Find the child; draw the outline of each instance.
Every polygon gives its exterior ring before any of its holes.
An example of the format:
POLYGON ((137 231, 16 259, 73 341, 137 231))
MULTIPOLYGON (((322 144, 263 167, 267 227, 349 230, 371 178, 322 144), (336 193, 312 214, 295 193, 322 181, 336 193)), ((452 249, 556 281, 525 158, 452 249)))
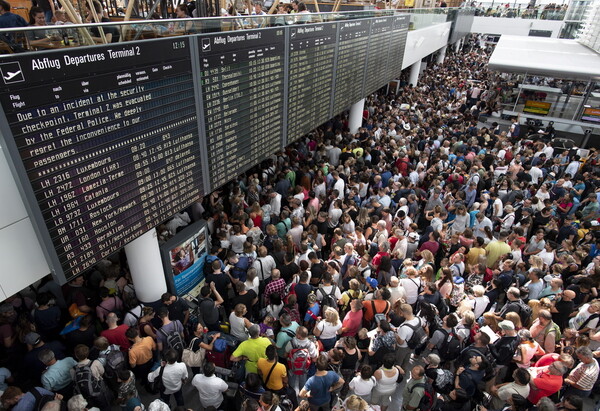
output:
POLYGON ((139 395, 136 387, 135 376, 130 370, 122 369, 117 370, 117 380, 119 383, 118 393, 118 397, 117 401, 124 410, 131 399, 139 399, 139 395))
POLYGON ((370 403, 371 399, 371 393, 374 388, 376 384, 376 380, 373 376, 373 371, 371 366, 367 365, 363 365, 360 369, 360 373, 353 378, 349 385, 349 386, 353 393, 359 396, 369 403, 370 403))
POLYGON ((320 306, 318 302, 314 293, 310 293, 307 298, 307 303, 308 307, 304 319, 304 326, 310 329, 314 326, 315 323, 318 319, 320 312, 320 306))

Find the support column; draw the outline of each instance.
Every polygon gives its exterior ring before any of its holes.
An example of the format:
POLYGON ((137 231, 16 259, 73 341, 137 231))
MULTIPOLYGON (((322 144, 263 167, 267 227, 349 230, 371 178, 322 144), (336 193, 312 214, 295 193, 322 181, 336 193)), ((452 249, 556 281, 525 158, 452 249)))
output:
POLYGON ((365 97, 352 105, 350 109, 349 122, 348 121, 349 130, 351 134, 357 133, 359 128, 362 126, 362 118, 365 102, 365 97))
POLYGON ((420 60, 410 66, 409 84, 411 84, 416 87, 420 74, 421 62, 420 60))
POLYGON ((124 247, 137 297, 140 302, 147 303, 151 303, 160 300, 162 294, 167 291, 167 287, 163 269, 157 236, 156 229, 153 228, 124 247))
POLYGON ((455 49, 455 53, 459 53, 460 51, 461 46, 461 42, 460 40, 458 41, 454 44, 455 49))
POLYGON ((438 51, 438 53, 436 62, 437 64, 441 64, 444 62, 446 54, 447 49, 447 45, 443 47, 438 51))

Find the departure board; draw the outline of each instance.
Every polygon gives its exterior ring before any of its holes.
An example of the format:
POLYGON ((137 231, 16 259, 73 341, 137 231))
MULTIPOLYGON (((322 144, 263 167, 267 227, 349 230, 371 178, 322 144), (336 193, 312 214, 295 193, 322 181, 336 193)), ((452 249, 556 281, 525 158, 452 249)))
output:
POLYGON ((388 62, 387 67, 388 71, 387 76, 388 81, 399 78, 402 70, 403 59, 410 20, 410 15, 394 16, 393 19, 393 30, 391 38, 388 62))
POLYGON ((391 79, 387 77, 388 62, 390 43, 393 27, 393 17, 372 18, 369 40, 367 63, 369 70, 365 80, 364 93, 365 96, 375 91, 384 85, 391 79))
POLYGON ((335 59, 337 23, 328 23, 289 27, 289 66, 290 80, 288 86, 287 144, 294 142, 308 132, 331 118, 330 112, 335 59))
POLYGON ((66 281, 82 272, 204 195, 200 155, 200 143, 192 77, 189 39, 181 37, 173 40, 159 40, 33 53, 0 59, 0 69, 4 83, 0 98, 6 119, 2 121, 2 133, 10 152, 15 171, 20 177, 42 237, 51 243, 57 255, 49 255, 59 278, 61 266, 66 281))
MULTIPOLYGON (((338 39, 338 51, 335 82, 334 87, 333 115, 339 114, 344 110, 364 97, 363 88, 366 66, 371 18, 344 22, 339 22, 338 39)), ((377 68, 369 67, 369 73, 377 68)))
POLYGON ((223 33, 199 37, 198 43, 201 77, 201 83, 205 130, 209 155, 208 160, 211 187, 216 189, 282 148, 285 59, 285 37, 283 28, 262 29, 223 33))

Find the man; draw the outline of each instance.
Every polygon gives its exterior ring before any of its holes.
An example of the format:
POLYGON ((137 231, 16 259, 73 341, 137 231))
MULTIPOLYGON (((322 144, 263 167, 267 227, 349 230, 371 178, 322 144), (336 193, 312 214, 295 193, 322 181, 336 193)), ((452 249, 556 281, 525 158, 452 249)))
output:
POLYGON ((540 310, 538 314, 538 318, 535 320, 530 328, 532 338, 544 349, 546 353, 553 353, 555 350, 556 344, 560 343, 561 332, 560 332, 561 328, 555 323, 553 321, 551 312, 547 310, 540 310))
POLYGON ((248 329, 248 333, 250 337, 248 340, 242 342, 232 354, 230 358, 231 361, 236 362, 242 360, 242 357, 246 357, 246 362, 245 367, 247 373, 257 373, 257 363, 259 358, 266 358, 265 350, 267 346, 271 345, 271 341, 265 337, 260 337, 260 329, 259 325, 255 324, 248 329))
POLYGON ((97 407, 102 411, 110 411, 113 398, 112 392, 106 385, 103 378, 105 370, 102 364, 99 360, 89 360, 89 348, 82 344, 75 346, 74 354, 75 358, 78 362, 71 370, 73 380, 76 386, 76 390, 82 394, 92 407, 97 407), (92 393, 88 387, 92 387, 93 391, 92 393), (85 370, 89 367, 89 372, 85 370))
POLYGON ((258 280, 263 281, 270 278, 272 270, 276 267, 275 261, 271 255, 268 255, 268 249, 264 246, 260 246, 258 249, 258 257, 253 263, 252 267, 256 269, 258 280))
POLYGON ((129 327, 126 324, 118 325, 119 318, 116 314, 111 312, 106 316, 106 322, 108 329, 101 332, 101 336, 105 337, 109 342, 111 344, 115 344, 120 347, 121 351, 126 352, 131 345, 125 334, 129 327))
POLYGON ((116 313, 119 312, 123 312, 123 303, 120 298, 115 295, 111 296, 109 289, 105 287, 100 287, 100 295, 101 301, 96 308, 96 316, 101 322, 105 322, 105 319, 108 314, 112 312, 116 313))
POLYGON ((531 376, 530 383, 530 395, 527 397, 528 401, 535 405, 538 404, 539 400, 544 397, 548 397, 558 392, 561 388, 563 384, 563 375, 567 372, 567 368, 561 361, 554 361, 549 367, 539 368, 534 367, 529 369, 531 376))
POLYGON ((173 395, 178 406, 183 407, 184 403, 182 388, 188 377, 187 366, 181 362, 176 362, 179 356, 178 352, 172 349, 168 349, 164 355, 165 361, 161 361, 161 366, 148 375, 148 381, 152 383, 159 375, 162 368, 162 388, 160 393, 160 397, 163 402, 168 405, 170 404, 170 397, 173 395))
POLYGON ((265 288, 263 298, 263 302, 264 306, 268 305, 271 294, 277 294, 283 299, 285 295, 285 291, 286 283, 284 279, 280 278, 280 271, 277 269, 273 269, 271 276, 271 282, 269 282, 265 288))
POLYGON ((228 384, 222 379, 215 375, 215 365, 211 362, 205 362, 202 373, 195 375, 192 381, 192 385, 198 390, 200 403, 202 409, 206 409, 210 407, 214 407, 214 409, 219 409, 224 399, 222 394, 228 390, 228 384))
POLYGON ((545 285, 543 281, 542 282, 543 272, 539 269, 534 269, 529 271, 529 281, 525 283, 524 287, 528 290, 527 298, 530 300, 539 300, 539 296, 543 290, 545 285))
POLYGON ((200 322, 206 326, 209 331, 221 332, 220 323, 220 315, 218 307, 223 303, 223 299, 217 290, 214 283, 210 283, 210 285, 206 285, 201 288, 200 293, 201 298, 199 300, 198 308, 200 315, 200 322), (211 298, 211 294, 215 299, 211 298))
MULTIPOLYGON (((24 394, 19 387, 9 386, 4 392, 1 397, 2 404, 4 409, 10 409, 20 411, 25 411, 34 410, 37 400, 35 395, 30 391, 24 394)), ((31 390, 36 390, 40 396, 55 396, 55 400, 62 400, 63 396, 59 394, 55 394, 41 387, 35 387, 31 390)))
POLYGON ((280 361, 285 364, 287 359, 286 353, 285 349, 287 345, 296 335, 296 331, 299 327, 298 322, 292 320, 288 313, 282 313, 279 319, 281 326, 280 332, 277 335, 276 343, 277 353, 279 355, 280 361))
POLYGON ((24 341, 29 351, 25 355, 22 362, 20 363, 21 369, 27 377, 29 377, 38 382, 39 378, 46 366, 40 361, 38 356, 41 351, 45 349, 51 349, 57 359, 62 359, 66 357, 65 353, 66 349, 62 343, 58 341, 51 341, 47 343, 43 341, 40 335, 34 332, 31 332, 25 335, 24 341))
MULTIPOLYGON (((213 261, 212 266, 212 273, 207 275, 205 283, 212 287, 216 289, 219 295, 223 296, 227 296, 229 287, 231 289, 231 279, 229 275, 224 271, 218 261, 213 261)), ((228 265, 230 271, 232 266, 228 265)))
POLYGON ((500 320, 505 319, 507 313, 512 312, 518 313, 524 325, 526 323, 531 319, 526 318, 526 309, 525 304, 520 297, 520 290, 515 287, 510 287, 507 292, 506 295, 508 301, 502 308, 499 313, 496 313, 497 319, 500 320))
POLYGON ((567 328, 570 316, 575 310, 574 298, 576 297, 576 293, 571 290, 565 290, 562 294, 562 298, 552 301, 553 305, 550 311, 552 316, 552 321, 558 326, 560 330, 567 328))
POLYGON ((505 231, 501 231, 499 235, 498 239, 493 240, 486 246, 487 260, 487 268, 493 268, 500 257, 506 254, 510 253, 510 246, 506 243, 509 233, 505 231))
POLYGON ((184 326, 188 324, 187 323, 189 318, 189 307, 186 301, 182 298, 171 294, 167 292, 162 295, 161 298, 163 305, 167 307, 169 312, 169 316, 173 321, 177 320, 181 322, 184 326))
POLYGON ((492 403, 495 409, 499 409, 503 408, 513 394, 518 394, 525 398, 529 397, 530 389, 530 384, 531 376, 527 370, 522 368, 517 368, 512 375, 514 381, 512 382, 492 386, 490 392, 492 396, 492 403))
POLYGON ((443 358, 443 353, 441 351, 444 346, 448 344, 448 340, 450 339, 450 335, 453 335, 453 338, 458 338, 456 333, 455 328, 458 324, 458 317, 454 314, 448 314, 443 320, 442 328, 435 331, 431 337, 427 346, 427 349, 431 351, 435 349, 435 352, 440 355, 443 363, 449 360, 451 361, 452 359, 443 358))
POLYGON ((72 380, 71 370, 77 363, 73 358, 67 357, 61 360, 57 360, 53 352, 49 349, 45 349, 38 353, 38 357, 43 364, 47 367, 42 375, 41 379, 43 387, 49 391, 56 392, 66 397, 70 397, 72 392, 72 380))
MULTIPOLYGON (((162 322, 161 328, 157 330, 157 347, 160 352, 170 349, 175 347, 169 346, 169 337, 175 333, 179 333, 182 342, 183 340, 184 328, 181 322, 178 320, 171 321, 167 307, 160 307, 156 314, 157 318, 162 322)), ((181 355, 181 352, 178 354, 181 355)))
POLYGON ((317 370, 314 376, 310 377, 300 392, 300 397, 308 397, 308 400, 312 409, 316 410, 321 409, 330 409, 331 393, 344 385, 345 381, 335 372, 329 370, 328 356, 319 356, 316 362, 316 366, 317 370))
POLYGON ((128 352, 128 361, 131 369, 134 373, 138 380, 145 384, 147 380, 146 377, 151 370, 153 363, 153 353, 156 348, 156 344, 151 336, 140 337, 138 327, 130 327, 126 333, 127 338, 133 343, 128 352))
MULTIPOLYGON (((290 352, 295 349, 298 350, 306 350, 308 356, 312 362, 316 362, 319 352, 316 343, 308 338, 308 331, 306 327, 301 326, 296 329, 295 337, 285 346, 286 357, 289 357, 290 352)), ((297 392, 304 386, 307 380, 307 375, 308 369, 303 374, 296 374, 292 372, 289 373, 289 386, 297 392)))
POLYGON ((397 335, 396 340, 398 344, 396 351, 396 364, 400 366, 403 370, 406 369, 410 360, 413 350, 409 348, 407 342, 412 338, 415 327, 423 327, 420 318, 413 315, 413 309, 409 304, 403 303, 400 307, 400 315, 404 318, 404 322, 397 328, 397 335))
POLYGON ((546 243, 544 238, 545 234, 544 229, 538 229, 532 237, 526 248, 524 249, 523 254, 523 258, 526 262, 531 255, 535 255, 541 252, 544 248, 546 243))
POLYGON ((485 232, 485 227, 493 228, 493 223, 488 217, 487 218, 483 212, 479 212, 476 216, 476 220, 472 228, 473 230, 473 234, 475 238, 481 237, 482 238, 487 238, 487 234, 485 232))
POLYGON ((22 17, 18 15, 11 12, 11 6, 8 2, 4 0, 0 0, 0 28, 23 27, 27 26, 29 24, 22 17))
POLYGON ((595 193, 590 193, 587 198, 580 203, 580 207, 585 203, 587 203, 583 209, 581 210, 582 214, 582 220, 589 221, 597 218, 600 207, 597 197, 595 193))
POLYGON ((261 378, 266 389, 273 392, 283 394, 285 393, 285 388, 288 384, 287 369, 285 365, 277 361, 277 351, 275 345, 268 345, 265 351, 266 358, 259 358, 257 364, 258 373, 261 378))
POLYGON ((578 347, 575 353, 580 362, 569 374, 567 378, 564 381, 567 387, 564 396, 577 395, 583 398, 589 397, 600 372, 599 366, 597 361, 594 357, 590 348, 586 346, 578 347))
POLYGON ((407 383, 403 391, 403 397, 402 410, 418 410, 421 399, 425 393, 425 388, 419 384, 426 384, 425 371, 423 367, 417 364, 410 372, 411 379, 407 383))
POLYGON ((515 330, 514 324, 511 321, 505 320, 498 323, 502 337, 490 345, 490 351, 497 364, 496 382, 503 382, 508 367, 511 363, 517 347, 519 343, 519 339, 515 330))

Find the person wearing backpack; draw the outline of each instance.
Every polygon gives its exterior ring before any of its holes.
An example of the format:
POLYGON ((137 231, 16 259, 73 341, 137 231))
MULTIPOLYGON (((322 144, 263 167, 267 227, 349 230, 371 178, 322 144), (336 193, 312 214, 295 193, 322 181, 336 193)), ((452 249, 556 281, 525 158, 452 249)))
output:
POLYGON ((184 328, 182 324, 179 320, 171 321, 169 315, 169 310, 165 307, 160 307, 157 312, 157 317, 162 321, 162 327, 157 330, 157 342, 158 350, 162 352, 168 349, 173 349, 181 355, 185 347, 184 342, 184 328))
POLYGON ((288 342, 285 348, 287 355, 289 386, 298 393, 305 384, 307 380, 307 373, 312 363, 315 362, 319 354, 318 348, 313 340, 308 339, 308 331, 306 327, 301 326, 296 329, 295 337, 288 342))
POLYGON ((440 357, 443 364, 451 362, 459 357, 461 350, 461 342, 456 332, 455 328, 458 324, 458 317, 454 314, 450 314, 443 318, 443 326, 434 332, 427 347, 428 350, 434 350, 440 357))
POLYGON ((300 397, 308 398, 311 409, 317 410, 321 408, 324 409, 330 409, 331 397, 331 393, 344 385, 345 381, 335 372, 329 370, 329 362, 327 356, 323 355, 317 358, 316 363, 317 370, 314 376, 309 378, 304 385, 299 394, 300 397))
POLYGON ((406 411, 411 410, 427 411, 432 409, 433 403, 428 407, 425 407, 423 403, 431 396, 432 387, 427 381, 424 368, 417 364, 410 372, 411 379, 407 383, 403 391, 403 397, 402 410, 406 411))
POLYGON ((121 299, 115 295, 111 296, 109 289, 105 287, 100 287, 100 294, 101 302, 97 305, 96 310, 96 315, 99 320, 104 323, 107 315, 112 312, 116 314, 121 319, 124 307, 121 299))
POLYGON ((83 344, 79 344, 75 348, 74 352, 75 358, 78 362, 72 370, 72 376, 75 383, 75 393, 81 394, 88 402, 90 406, 99 408, 102 411, 110 411, 113 398, 112 390, 107 389, 103 379, 105 370, 101 362, 98 359, 93 361, 89 359, 89 348, 83 344))
POLYGON ((395 352, 396 354, 396 364, 403 369, 406 369, 410 360, 411 356, 416 348, 422 348, 420 347, 415 347, 414 341, 421 329, 425 339, 427 338, 426 334, 424 333, 421 319, 413 315, 413 309, 409 304, 405 303, 400 305, 400 315, 404 318, 404 322, 397 328, 397 335, 396 340, 398 344, 395 352))
POLYGON ((170 398, 172 394, 178 406, 184 406, 184 400, 182 390, 183 384, 187 381, 188 375, 187 367, 183 362, 178 362, 179 354, 175 349, 167 349, 164 354, 164 361, 161 362, 161 366, 148 375, 148 382, 153 383, 156 378, 162 378, 162 382, 160 392, 160 397, 163 402, 168 405, 170 404, 170 398))
POLYGON ((508 301, 502 308, 499 313, 495 313, 498 320, 503 320, 508 312, 514 312, 518 314, 524 327, 528 327, 531 321, 532 309, 526 304, 523 301, 520 297, 520 292, 518 288, 514 287, 510 287, 507 291, 506 296, 508 301))
POLYGON ((63 397, 61 394, 56 394, 41 387, 34 387, 29 392, 23 393, 19 387, 13 386, 8 386, 1 397, 2 404, 4 409, 9 409, 11 408, 17 410, 37 410, 42 408, 44 404, 56 400, 61 401, 63 397))
POLYGON ((326 307, 331 307, 337 310, 338 302, 341 298, 342 294, 339 287, 333 283, 333 279, 332 275, 329 271, 324 273, 322 283, 323 281, 323 285, 319 287, 315 293, 318 301, 320 302, 323 312, 326 307))

